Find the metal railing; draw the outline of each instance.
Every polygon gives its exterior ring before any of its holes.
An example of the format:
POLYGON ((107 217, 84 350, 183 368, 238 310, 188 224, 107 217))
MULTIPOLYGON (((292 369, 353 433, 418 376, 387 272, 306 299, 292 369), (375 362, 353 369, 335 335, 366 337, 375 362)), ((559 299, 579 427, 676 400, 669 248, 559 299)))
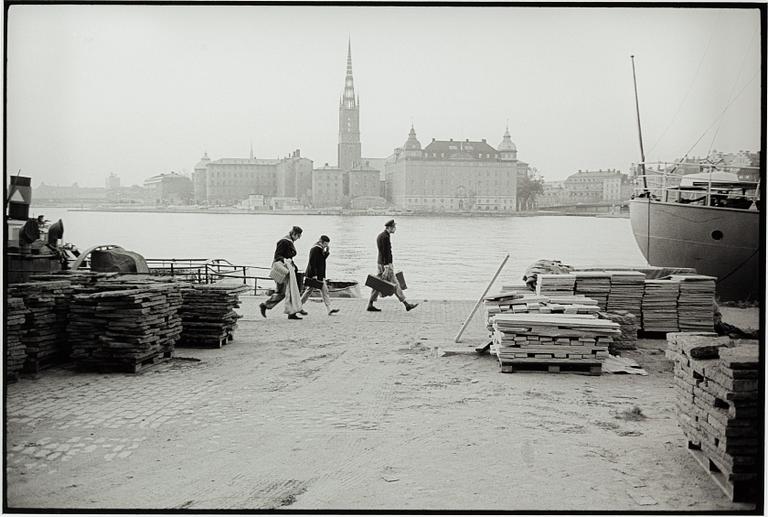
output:
POLYGON ((726 198, 732 202, 736 203, 743 200, 744 208, 754 202, 759 202, 760 181, 741 181, 731 182, 713 178, 712 174, 727 169, 745 169, 760 170, 756 167, 720 166, 702 163, 698 165, 701 173, 707 174, 707 179, 693 179, 689 182, 682 181, 690 174, 683 174, 676 172, 682 165, 691 166, 690 162, 685 164, 664 162, 644 163, 646 174, 634 176, 634 197, 646 197, 663 202, 686 203, 703 203, 707 206, 715 206, 715 200, 726 198), (655 170, 647 166, 657 166, 655 170))
POLYGON ((246 286, 253 282, 253 294, 257 295, 271 288, 260 285, 260 281, 270 281, 274 287, 274 281, 268 275, 271 268, 248 265, 236 265, 225 259, 213 259, 191 258, 151 259, 145 259, 151 274, 184 278, 184 280, 197 283, 210 284, 226 279, 236 279, 246 286))

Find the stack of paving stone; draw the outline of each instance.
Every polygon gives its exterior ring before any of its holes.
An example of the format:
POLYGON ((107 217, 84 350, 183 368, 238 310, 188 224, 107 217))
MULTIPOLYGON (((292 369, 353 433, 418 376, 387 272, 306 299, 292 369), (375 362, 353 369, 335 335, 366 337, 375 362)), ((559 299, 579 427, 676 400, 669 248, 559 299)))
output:
POLYGON ((556 314, 560 313, 567 314, 590 314, 596 316, 600 309, 596 300, 580 295, 550 295, 548 301, 544 303, 539 312, 556 314))
POLYGON ((620 311, 626 311, 636 315, 640 316, 645 277, 643 273, 628 270, 626 271, 610 271, 611 282, 607 305, 607 310, 611 312, 620 311))
POLYGON ((619 324, 621 333, 620 336, 616 336, 610 346, 610 352, 615 353, 619 350, 635 350, 637 347, 637 338, 639 326, 639 319, 633 314, 626 311, 618 311, 610 312, 605 311, 597 313, 599 317, 613 322, 619 324))
POLYGON ((602 362, 608 355, 608 347, 620 333, 619 324, 589 315, 529 314, 499 314, 493 317, 493 343, 502 371, 506 373, 525 370, 531 370, 555 372, 564 371, 576 371, 600 375, 602 362))
POLYGON ((55 281, 37 281, 24 283, 8 284, 8 296, 22 298, 28 313, 21 339, 25 347, 26 355, 24 370, 35 373, 41 369, 66 360, 69 354, 66 333, 70 296, 72 289, 70 282, 65 280, 55 281))
POLYGON ((645 281, 645 287, 642 302, 642 329, 647 332, 675 332, 679 331, 678 318, 678 300, 680 285, 679 281, 664 279, 650 279, 645 281))
POLYGON ((673 281, 679 281, 678 314, 678 323, 680 331, 712 331, 714 327, 714 302, 716 277, 701 275, 670 275, 669 279, 673 281))
POLYGON ((245 292, 248 288, 242 285, 237 286, 212 284, 197 284, 182 289, 183 302, 179 312, 182 322, 182 331, 177 347, 207 347, 220 348, 233 338, 234 329, 237 325, 237 321, 241 316, 233 310, 239 306, 239 293, 245 292))
POLYGON ((180 305, 180 284, 171 282, 140 281, 130 279, 123 281, 111 281, 99 282, 93 286, 80 288, 73 297, 69 332, 72 345, 72 356, 80 368, 113 371, 137 372, 147 366, 171 357, 176 342, 181 331, 178 309, 180 305))
POLYGON ((573 295, 575 282, 576 277, 572 274, 539 274, 537 277, 536 290, 536 294, 540 296, 559 295, 573 295))
POLYGON ((606 310, 607 306, 608 297, 611 290, 611 273, 595 271, 577 271, 573 273, 576 278, 574 289, 575 294, 580 294, 595 300, 599 306, 601 310, 606 310))
POLYGON ((674 372, 677 395, 678 419, 688 441, 689 450, 731 500, 742 502, 753 501, 758 497, 761 477, 759 454, 763 437, 760 430, 763 411, 759 390, 761 371, 759 360, 759 346, 757 340, 733 340, 710 333, 668 333, 667 357, 675 361, 674 372))
POLYGON ((7 381, 14 381, 18 379, 18 374, 23 368, 26 358, 26 348, 22 340, 25 325, 28 312, 25 306, 23 298, 19 297, 9 297, 6 301, 6 324, 4 333, 6 350, 5 377, 7 381))

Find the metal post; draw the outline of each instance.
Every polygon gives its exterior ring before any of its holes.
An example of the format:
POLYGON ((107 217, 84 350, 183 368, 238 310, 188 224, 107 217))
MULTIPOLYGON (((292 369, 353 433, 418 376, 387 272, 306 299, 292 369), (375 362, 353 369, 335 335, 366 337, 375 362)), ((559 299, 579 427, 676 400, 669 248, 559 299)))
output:
POLYGON ((243 273, 243 284, 245 285, 247 284, 246 273, 246 267, 244 266, 242 267, 243 273))
POLYGON ((488 285, 483 293, 475 305, 470 314, 463 324, 460 330, 455 339, 455 342, 458 343, 467 325, 474 315, 481 303, 503 268, 507 261, 510 255, 506 253, 506 255, 496 272, 491 281, 488 285))

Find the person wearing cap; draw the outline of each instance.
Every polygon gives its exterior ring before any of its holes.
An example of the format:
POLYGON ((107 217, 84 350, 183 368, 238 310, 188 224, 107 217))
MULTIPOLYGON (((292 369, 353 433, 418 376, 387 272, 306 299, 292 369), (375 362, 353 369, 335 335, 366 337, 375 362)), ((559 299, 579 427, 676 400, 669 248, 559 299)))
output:
MULTIPOLYGON (((329 316, 339 312, 339 309, 331 307, 330 295, 325 278, 327 257, 329 256, 329 244, 330 240, 327 235, 321 235, 318 241, 310 248, 308 264, 305 273, 305 279, 314 279, 322 282, 322 286, 319 290, 328 312, 329 316)), ((300 299, 303 305, 311 295, 317 288, 306 286, 300 299)))
MULTIPOLYGON (((266 311, 273 308, 285 298, 288 289, 295 289, 298 293, 298 287, 295 282, 291 282, 291 276, 295 279, 298 269, 293 262, 293 258, 297 254, 294 242, 300 238, 303 232, 302 228, 297 226, 293 226, 288 235, 279 240, 276 245, 276 249, 273 262, 282 262, 288 267, 293 269, 294 275, 288 274, 282 282, 276 282, 277 286, 276 291, 264 302, 259 305, 261 314, 266 319, 266 311)), ((288 313, 288 319, 301 320, 298 314, 307 315, 306 311, 301 309, 298 311, 288 313)), ((298 294, 296 297, 298 302, 298 294)))
MULTIPOLYGON (((409 311, 417 307, 418 303, 412 304, 407 301, 405 295, 396 278, 393 265, 390 234, 395 233, 396 228, 396 224, 394 220, 390 220, 385 223, 385 230, 377 236, 378 259, 377 261, 379 278, 391 282, 395 284, 395 295, 404 305, 406 310, 409 311)), ((380 312, 381 310, 373 305, 381 293, 373 289, 367 307, 367 311, 374 312, 380 312)))

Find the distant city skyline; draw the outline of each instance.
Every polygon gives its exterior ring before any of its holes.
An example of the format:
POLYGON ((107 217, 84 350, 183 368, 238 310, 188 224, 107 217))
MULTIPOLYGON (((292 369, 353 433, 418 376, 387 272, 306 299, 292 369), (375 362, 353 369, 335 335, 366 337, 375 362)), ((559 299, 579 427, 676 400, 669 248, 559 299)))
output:
POLYGON ((497 148, 507 126, 520 156, 549 181, 562 180, 579 170, 616 169, 626 173, 639 154, 630 54, 635 54, 646 160, 672 160, 687 154, 704 157, 711 151, 760 151, 760 38, 758 9, 705 8, 387 7, 15 5, 8 10, 6 175, 32 176, 33 184, 103 186, 111 172, 119 176, 123 185, 142 184, 147 177, 172 171, 189 174, 205 152, 213 159, 248 157, 279 159, 298 149, 318 167, 337 163, 338 103, 343 92, 347 49, 351 39, 356 94, 360 97, 361 156, 383 158, 405 143, 412 123, 421 141, 483 139, 497 148))

